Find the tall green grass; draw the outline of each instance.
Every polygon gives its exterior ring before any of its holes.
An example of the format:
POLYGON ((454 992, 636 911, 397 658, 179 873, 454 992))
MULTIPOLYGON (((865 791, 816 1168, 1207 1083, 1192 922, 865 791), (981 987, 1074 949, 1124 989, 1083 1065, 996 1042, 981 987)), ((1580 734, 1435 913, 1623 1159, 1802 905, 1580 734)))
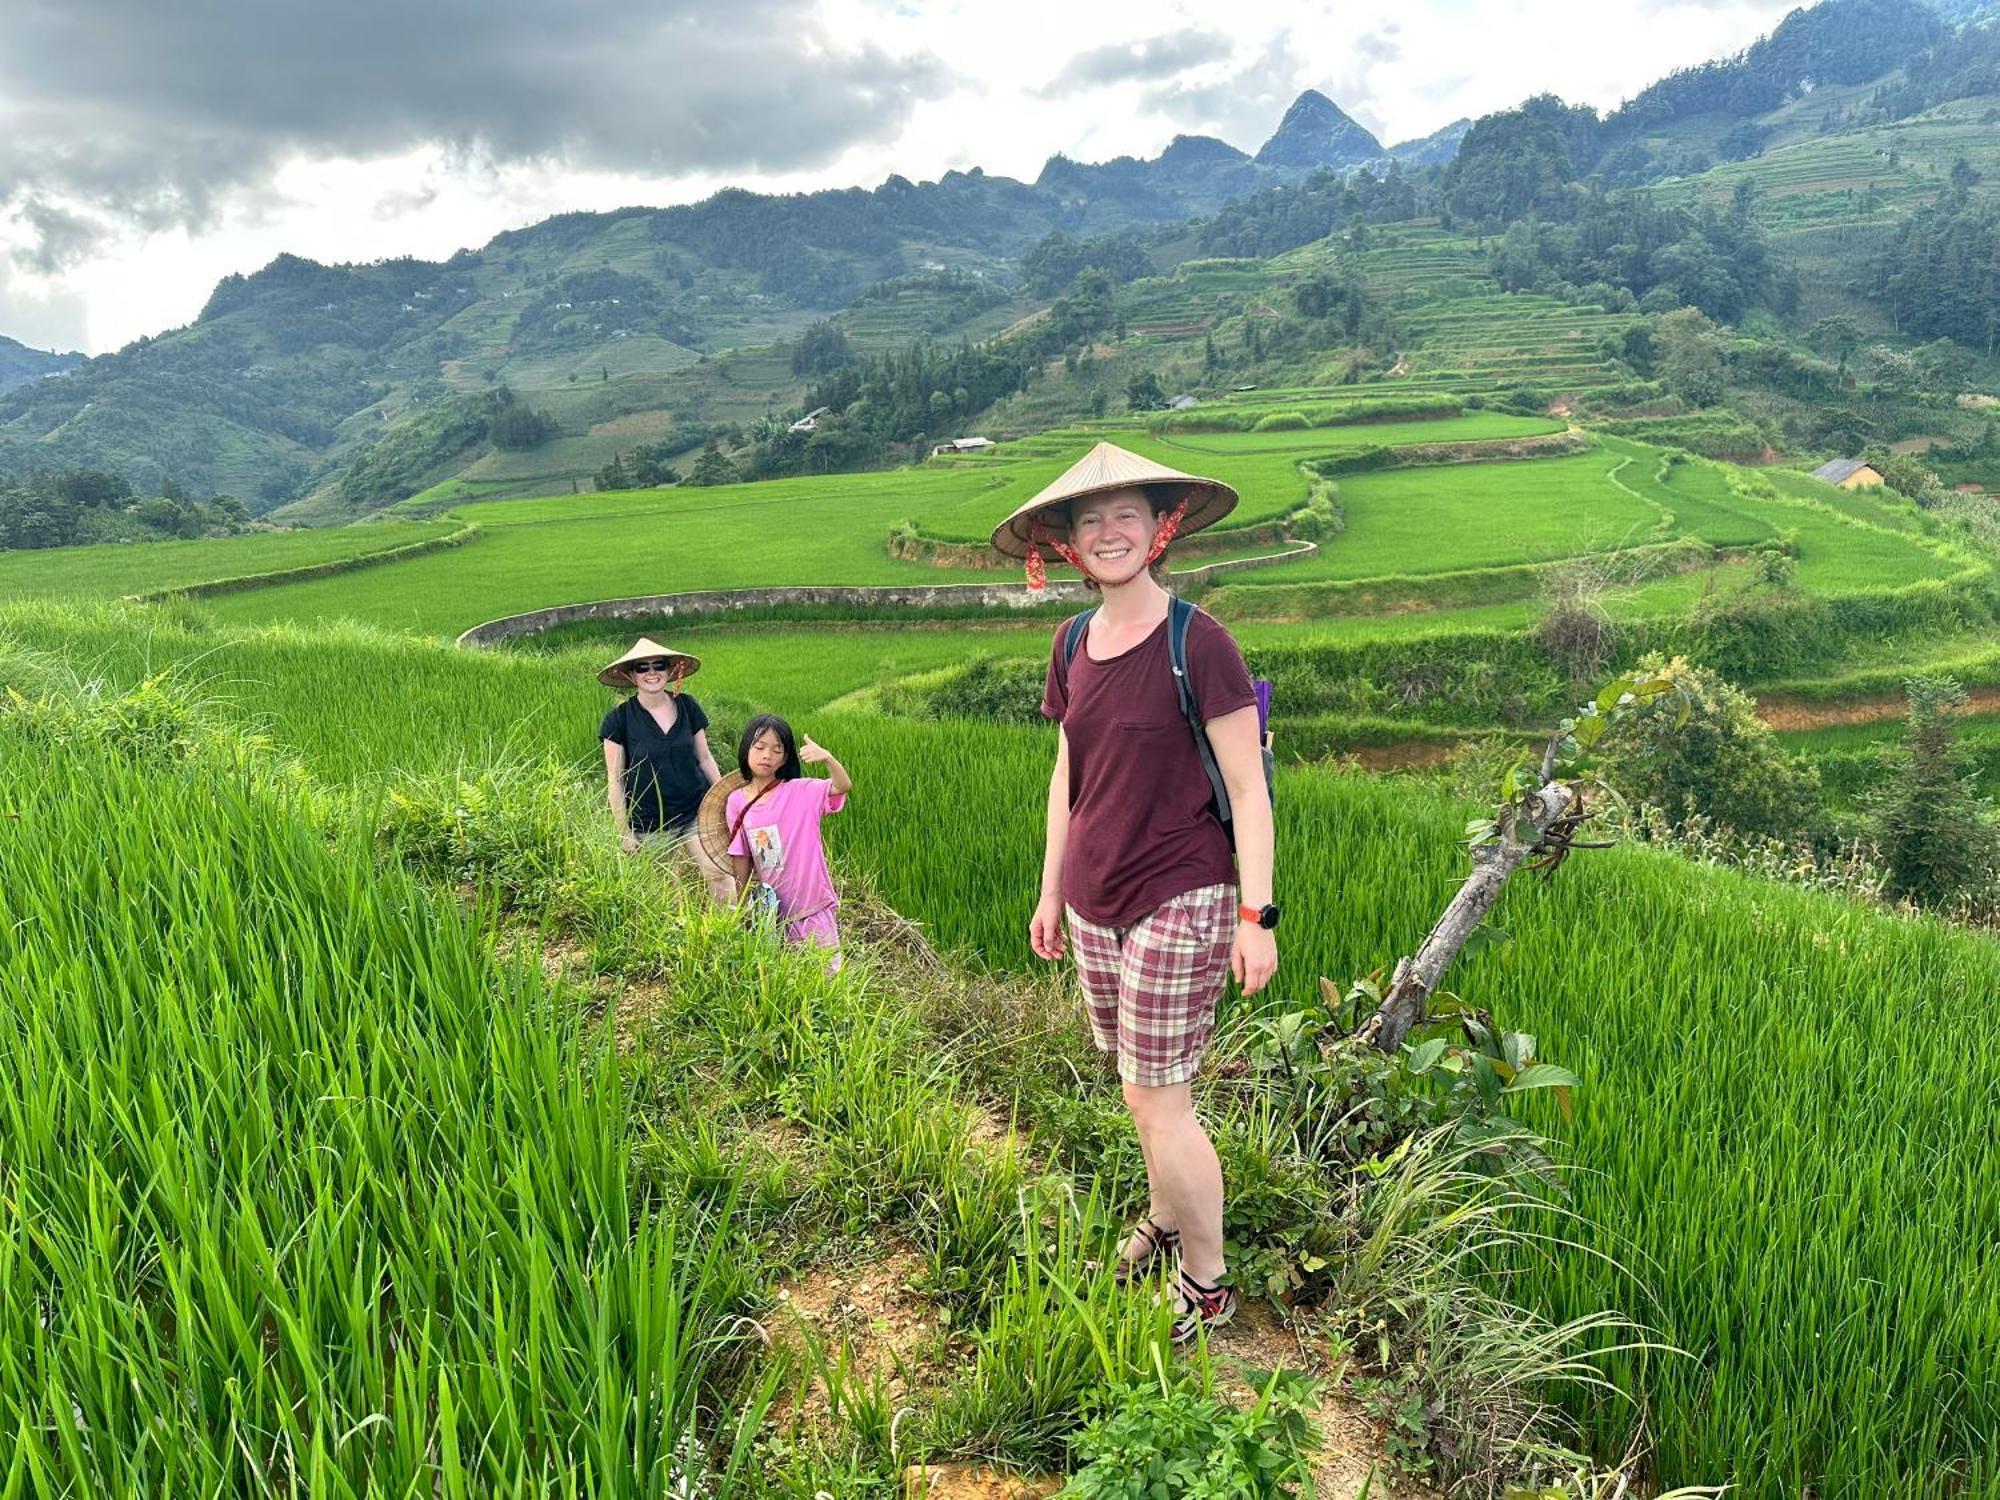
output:
MULTIPOLYGON (((1734 1481, 1743 1495, 1958 1495, 2000 1481, 2000 1290, 1990 1273, 1994 1227, 2000 1224, 2000 1152, 1988 1131, 2000 1065, 1966 1011, 2000 984, 2000 952, 1989 939, 1623 848, 1576 860, 1546 889, 1527 880, 1509 894, 1503 920, 1516 939, 1505 955, 1470 960, 1451 982, 1587 1080, 1573 1121, 1541 1121, 1580 1169, 1572 1188, 1586 1246, 1525 1261, 1509 1290, 1559 1320, 1625 1305, 1694 1359, 1628 1362, 1618 1378, 1645 1401, 1666 1482, 1734 1481), (1601 1255, 1636 1268, 1627 1284, 1601 1255)), ((993 727, 881 725, 851 734, 853 764, 877 767, 874 796, 854 802, 847 857, 878 870, 894 901, 999 964, 1031 967, 1024 931, 1036 884, 1040 808, 1053 748, 1046 735, 993 727), (937 806, 988 806, 993 816, 953 822, 949 857, 937 855, 937 806)), ((1320 974, 1342 981, 1412 948, 1460 876, 1463 808, 1404 784, 1296 773, 1278 779, 1278 893, 1287 910, 1271 1007, 1310 1007, 1320 974)), ((1626 1416, 1601 1406, 1587 1414, 1603 1442, 1621 1441, 1626 1416)))
POLYGON ((10 1080, 0 1113, 0 1423, 10 1435, 9 1491, 28 1494, 659 1495, 708 1473, 702 1375, 717 1361, 716 1322, 742 1289, 720 1253, 724 1240, 692 1210, 641 1198, 632 1179, 628 1090, 608 1049, 584 1044, 578 1007, 524 965, 499 961, 476 921, 376 865, 367 844, 337 836, 252 775, 187 750, 200 737, 168 716, 133 723, 85 711, 0 714, 0 762, 7 766, 0 846, 9 921, 0 924, 0 1059, 10 1080))
MULTIPOLYGON (((1988 940, 1637 850, 1610 850, 1573 861, 1547 889, 1526 880, 1506 898, 1512 949, 1469 961, 1451 982, 1586 1079, 1574 1120, 1542 1121, 1577 1165, 1573 1205, 1590 1228, 1584 1247, 1522 1262, 1508 1288, 1559 1320, 1625 1306, 1694 1358, 1625 1363, 1617 1379, 1645 1399, 1665 1481, 1734 1480, 1747 1495, 1975 1493, 2000 1479, 2000 1305, 1989 1270, 2000 1168, 1989 1132, 1996 1062, 1968 1014, 2000 981, 2000 953, 1988 940), (1634 1268, 1628 1284, 1600 1256, 1634 1268)), ((245 928, 250 902, 184 871, 150 830, 213 817, 201 795, 157 771, 48 768, 10 752, 30 792, 0 834, 39 920, 8 931, 9 973, 62 960, 58 973, 137 975, 160 953, 222 982, 245 968, 229 932, 263 932, 262 949, 298 956, 333 1037, 355 1022, 346 998, 383 984, 416 1006, 417 967, 346 962, 352 942, 282 925, 245 928), (110 851, 125 883, 115 894, 92 861, 52 850, 110 851), (133 889, 169 919, 148 926, 113 901, 133 889)), ((989 966, 1023 969, 1052 739, 1030 727, 896 722, 845 713, 813 726, 856 775, 857 795, 827 832, 841 877, 870 876, 895 906, 989 966)), ((467 741, 565 757, 593 734, 600 692, 563 662, 407 648, 415 676, 370 687, 382 638, 204 635, 197 627, 159 635, 142 663, 108 612, 96 627, 125 672, 180 660, 284 685, 268 722, 338 777, 366 787, 423 747, 433 706, 455 706, 467 741)), ((1340 982, 1410 948, 1456 882, 1465 809, 1410 785, 1287 771, 1278 786, 1279 893, 1288 908, 1271 1007, 1309 1008, 1322 973, 1340 982)), ((789 1107, 850 1139, 848 1167, 896 1203, 954 1150, 955 1127, 911 1132, 885 1118, 952 1095, 947 1085, 854 1090, 816 1061, 813 1089, 785 1094, 789 1107)), ((236 882, 278 878, 306 856, 298 828, 277 837, 247 813, 181 842, 198 872, 211 849, 236 882)), ((989 1253, 996 1216, 974 1205, 940 1270, 989 1253)), ((773 1014, 764 1004, 731 1029, 740 1065, 751 1066, 773 1014)), ((17 609, 7 623, 51 646, 89 638, 17 609)), ((310 858, 361 890, 365 866, 319 848, 310 858)), ((149 1057, 153 1037, 106 1030, 114 1058, 149 1057)), ((60 1061, 47 1046, 23 1069, 32 1101, 60 1061)), ((1594 1404, 1578 1411, 1612 1445, 1627 1418, 1594 1404)), ((803 1058, 858 1058, 802 1033, 785 1031, 803 1058)), ((332 933, 373 931, 336 900, 332 933)), ((510 1031, 479 1011, 482 1044, 510 1031)), ((392 1071, 406 1059, 383 1047, 369 1065, 392 1071)), ((305 1066, 288 1053, 259 1077, 305 1066)), ((71 1005, 43 987, 35 1006, 71 1005)), ((24 1046, 18 1022, 0 1045, 24 1046)))

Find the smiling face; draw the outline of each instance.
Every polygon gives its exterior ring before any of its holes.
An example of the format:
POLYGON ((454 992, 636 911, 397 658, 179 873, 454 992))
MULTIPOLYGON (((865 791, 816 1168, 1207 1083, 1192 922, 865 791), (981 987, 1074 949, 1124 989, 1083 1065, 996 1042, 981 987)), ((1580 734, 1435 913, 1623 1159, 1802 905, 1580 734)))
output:
POLYGON ((1152 544, 1160 522, 1148 494, 1140 488, 1130 488, 1083 497, 1073 503, 1070 543, 1098 583, 1108 589, 1130 581, 1146 569, 1152 544))
POLYGON ((628 678, 640 689, 658 692, 664 690, 672 679, 672 662, 666 659, 655 658, 629 664, 626 670, 628 678))

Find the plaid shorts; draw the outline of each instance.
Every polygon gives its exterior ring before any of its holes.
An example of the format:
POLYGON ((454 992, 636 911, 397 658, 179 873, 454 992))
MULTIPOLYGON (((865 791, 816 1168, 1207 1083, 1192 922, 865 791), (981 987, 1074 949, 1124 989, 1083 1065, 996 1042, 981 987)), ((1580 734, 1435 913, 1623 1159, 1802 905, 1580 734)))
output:
POLYGON ((1220 883, 1177 895, 1128 928, 1095 925, 1067 909, 1067 921, 1096 1048, 1116 1056, 1119 1076, 1125 1083, 1157 1088, 1191 1081, 1213 1030, 1215 1007, 1228 978, 1237 918, 1237 887, 1220 883))

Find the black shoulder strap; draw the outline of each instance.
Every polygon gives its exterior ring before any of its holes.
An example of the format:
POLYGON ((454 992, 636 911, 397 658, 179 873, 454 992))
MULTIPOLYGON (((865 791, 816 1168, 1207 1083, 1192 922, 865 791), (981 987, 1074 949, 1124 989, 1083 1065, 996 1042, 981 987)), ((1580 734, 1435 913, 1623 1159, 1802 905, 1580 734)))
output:
POLYGON ((1176 596, 1170 599, 1168 642, 1171 668, 1175 679, 1177 693, 1183 713, 1199 737, 1203 731, 1188 672, 1187 653, 1187 638, 1192 619, 1198 611, 1192 603, 1176 596))
POLYGON ((1182 712, 1194 736, 1202 766, 1210 784, 1215 812, 1225 826, 1231 822, 1231 807, 1227 788, 1201 718, 1189 675, 1187 659, 1187 637, 1191 623, 1199 610, 1191 603, 1175 595, 1170 601, 1168 646, 1171 667, 1182 712))
POLYGON ((1096 612, 1096 605, 1071 618, 1066 627, 1062 651, 1062 659, 1066 672, 1083 641, 1090 621, 1096 612))

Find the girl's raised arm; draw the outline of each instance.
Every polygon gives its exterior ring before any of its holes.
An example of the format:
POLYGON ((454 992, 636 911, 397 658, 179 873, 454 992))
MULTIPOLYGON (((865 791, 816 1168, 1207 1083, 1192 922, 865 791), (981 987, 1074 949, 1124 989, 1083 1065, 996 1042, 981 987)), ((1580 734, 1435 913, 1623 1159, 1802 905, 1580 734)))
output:
POLYGON ((838 759, 807 735, 799 751, 799 758, 803 764, 826 764, 829 769, 830 790, 837 795, 846 795, 852 791, 852 779, 838 759))

